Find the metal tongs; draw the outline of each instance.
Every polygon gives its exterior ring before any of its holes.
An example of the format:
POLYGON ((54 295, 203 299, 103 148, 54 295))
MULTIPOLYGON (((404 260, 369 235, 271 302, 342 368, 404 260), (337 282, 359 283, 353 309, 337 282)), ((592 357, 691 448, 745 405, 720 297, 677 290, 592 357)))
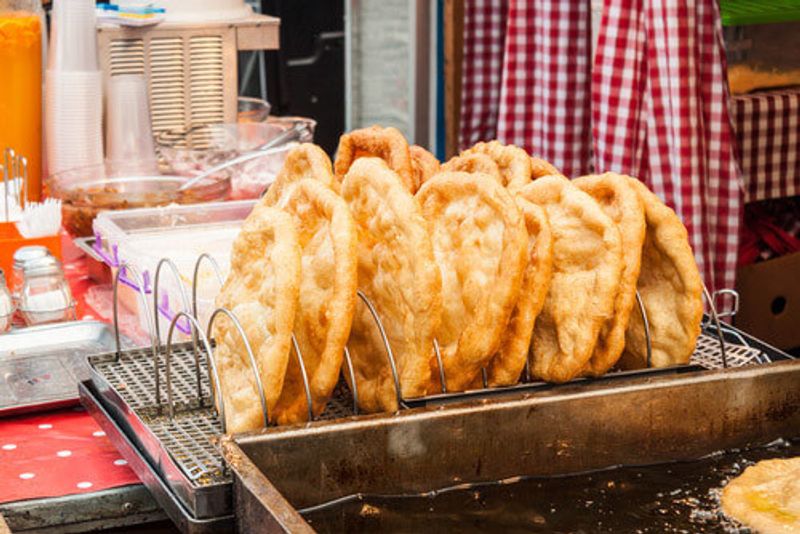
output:
POLYGON ((200 182, 218 172, 232 166, 268 155, 280 152, 285 149, 282 145, 300 138, 302 134, 308 130, 307 124, 298 123, 252 151, 239 156, 210 168, 189 180, 178 188, 178 191, 182 191, 192 188, 200 182))
POLYGON ((12 148, 7 147, 4 151, 3 163, 0 167, 3 174, 3 190, 4 212, 3 211, 4 222, 11 222, 9 197, 20 209, 24 209, 27 202, 28 180, 28 165, 27 158, 16 154, 12 148))

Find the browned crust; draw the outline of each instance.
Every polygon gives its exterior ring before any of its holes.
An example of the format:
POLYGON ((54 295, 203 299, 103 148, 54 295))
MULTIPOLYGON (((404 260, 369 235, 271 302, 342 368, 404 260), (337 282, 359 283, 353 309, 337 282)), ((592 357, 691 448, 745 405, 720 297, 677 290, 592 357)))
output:
POLYGON ((309 143, 304 143, 292 149, 288 154, 283 166, 276 177, 275 182, 270 186, 261 203, 270 206, 275 204, 287 185, 298 180, 308 178, 317 180, 337 193, 339 189, 339 183, 334 179, 331 161, 326 153, 319 146, 309 143))
MULTIPOLYGON (((295 317, 294 332, 302 353, 310 385, 314 413, 319 414, 324 408, 338 380, 345 345, 350 332, 356 301, 357 277, 357 228, 345 200, 316 180, 304 179, 289 184, 276 205, 291 216, 297 226, 302 264, 298 312, 295 317)), ((279 424, 300 422, 307 420, 307 401, 297 358, 294 351, 290 358, 283 390, 276 406, 276 418, 279 424)))
POLYGON ((800 532, 800 478, 800 457, 763 460, 746 468, 742 474, 729 482, 723 489, 720 498, 722 511, 728 516, 759 533, 768 534, 786 534, 800 532))
POLYGON ((468 154, 466 153, 454 157, 449 160, 442 166, 442 170, 454 172, 458 171, 472 173, 480 173, 488 175, 495 179, 499 184, 503 185, 504 183, 499 167, 493 158, 483 153, 477 152, 468 154))
POLYGON ((620 232, 622 247, 623 268, 613 314, 602 327, 592 356, 585 370, 586 374, 599 377, 613 367, 619 359, 625 346, 625 332, 635 303, 636 285, 640 270, 642 249, 645 235, 645 226, 644 205, 636 191, 629 183, 629 177, 612 173, 608 173, 601 175, 593 175, 576 178, 572 183, 593 197, 604 211, 615 223, 620 232))
MULTIPOLYGON (((441 319, 441 278, 435 261, 427 223, 423 217, 419 203, 405 188, 397 174, 390 170, 382 160, 375 158, 359 158, 349 170, 342 185, 342 195, 350 207, 359 231, 358 259, 359 263, 358 286, 372 302, 381 318, 393 352, 404 399, 425 395, 430 378, 430 362, 433 358, 433 340, 441 319)), ((384 345, 374 320, 365 305, 358 304, 348 344, 356 377, 359 405, 366 412, 398 410, 396 390, 384 345)))
MULTIPOLYGON (((300 250, 297 232, 291 217, 279 210, 258 205, 245 221, 233 244, 231 258, 231 270, 216 300, 216 305, 228 309, 237 316, 253 351, 266 398, 270 420, 275 421, 274 409, 283 387, 289 356, 292 329, 298 303, 300 279, 300 250)), ((218 345, 213 354, 219 371, 224 400, 227 431, 233 433, 256 429, 263 426, 263 416, 256 383, 243 340, 230 320, 224 314, 214 323, 214 337, 218 345)))
POLYGON ((416 190, 416 183, 410 151, 407 141, 398 129, 391 127, 372 126, 367 128, 358 129, 341 135, 334 166, 335 176, 340 183, 352 164, 358 157, 377 157, 383 159, 391 169, 397 173, 408 190, 412 192, 416 190))
POLYGON ((550 175, 564 175, 556 167, 547 161, 539 157, 531 156, 531 176, 533 180, 550 175))
POLYGON ((440 170, 440 162, 434 155, 424 148, 417 145, 412 145, 409 149, 412 161, 412 166, 414 171, 415 183, 415 187, 412 193, 415 193, 421 185, 440 170))
POLYGON ((545 209, 553 236, 553 279, 543 309, 536 321, 531 346, 533 375, 545 381, 565 382, 579 375, 592 355, 601 327, 612 314, 622 268, 622 255, 619 231, 595 200, 561 176, 547 176, 538 179, 520 190, 518 194, 545 209))
POLYGON ((531 181, 531 159, 525 150, 513 145, 504 145, 497 140, 488 142, 481 142, 462 152, 462 156, 477 153, 482 153, 492 158, 498 166, 505 186, 511 190, 519 189, 531 181))
POLYGON ((488 368, 488 382, 490 386, 505 386, 517 383, 528 357, 530 343, 536 318, 541 311, 551 283, 553 258, 552 245, 552 234, 544 209, 518 196, 515 201, 524 217, 528 235, 528 260, 519 297, 498 350, 488 368))
MULTIPOLYGON (((423 185, 417 195, 425 217, 430 224, 434 253, 442 278, 443 314, 437 337, 441 347, 448 390, 458 391, 468 386, 497 350, 512 311, 517 301, 527 260, 527 235, 522 216, 509 193, 492 178, 486 175, 443 171, 423 185)), ((437 372, 431 383, 430 391, 439 391, 440 385, 437 372)))
MULTIPOLYGON (((634 178, 627 178, 645 204, 646 232, 637 287, 645 307, 651 332, 652 364, 657 367, 688 363, 694 350, 700 332, 703 309, 703 283, 688 240, 687 230, 673 210, 667 206, 641 182, 634 178)), ((629 369, 646 367, 646 342, 642 320, 639 313, 632 313, 626 333, 626 346, 619 363, 622 368, 629 369)))

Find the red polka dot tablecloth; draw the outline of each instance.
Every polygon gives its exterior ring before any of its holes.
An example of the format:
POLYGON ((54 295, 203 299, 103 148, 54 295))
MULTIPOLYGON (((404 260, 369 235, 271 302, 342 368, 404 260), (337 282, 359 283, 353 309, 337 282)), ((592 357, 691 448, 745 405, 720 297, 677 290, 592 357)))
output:
MULTIPOLYGON (((87 493, 140 482, 91 416, 79 407, 67 409, 0 419, 0 503, 29 499, 87 493)), ((71 286, 79 318, 91 319, 95 316, 85 302, 85 294, 92 284, 88 278, 86 264, 69 239, 65 237, 63 245, 65 275, 71 286)))
POLYGON ((95 421, 80 408, 76 408, 0 420, 0 503, 28 499, 92 492, 113 487, 139 483, 138 479, 95 421))

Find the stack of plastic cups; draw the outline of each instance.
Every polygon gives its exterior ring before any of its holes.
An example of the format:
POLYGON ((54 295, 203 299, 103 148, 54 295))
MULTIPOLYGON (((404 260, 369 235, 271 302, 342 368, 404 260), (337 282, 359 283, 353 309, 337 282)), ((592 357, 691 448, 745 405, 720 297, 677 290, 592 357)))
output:
POLYGON ((48 170, 51 175, 75 168, 103 164, 102 117, 102 75, 98 67, 97 55, 94 0, 53 0, 52 23, 47 72, 45 78, 45 123, 48 170))
POLYGON ((144 75, 116 75, 109 79, 107 91, 106 128, 106 166, 111 176, 151 175, 159 173, 150 120, 146 81, 144 75))

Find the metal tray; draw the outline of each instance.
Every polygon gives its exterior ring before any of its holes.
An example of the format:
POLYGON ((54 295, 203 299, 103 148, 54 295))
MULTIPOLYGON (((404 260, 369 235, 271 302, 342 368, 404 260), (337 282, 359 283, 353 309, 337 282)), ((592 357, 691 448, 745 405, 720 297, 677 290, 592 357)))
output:
POLYGON ((77 383, 91 375, 85 359, 89 354, 111 351, 115 345, 111 327, 99 321, 75 321, 30 327, 11 331, 0 336, 0 412, 2 416, 38 410, 46 410, 78 403, 77 383))
POLYGON ((131 440, 128 435, 115 421, 102 401, 102 397, 97 391, 91 381, 86 381, 79 384, 80 400, 87 411, 99 424, 109 439, 136 473, 168 516, 183 533, 198 534, 225 533, 234 531, 234 519, 232 515, 224 515, 209 519, 200 519, 193 517, 177 498, 171 488, 149 461, 141 453, 139 448, 131 440))
MULTIPOLYGON (((667 375, 570 385, 555 390, 539 391, 509 399, 474 401, 403 411, 395 416, 375 415, 340 421, 322 421, 303 427, 265 429, 261 432, 222 438, 222 450, 234 473, 235 514, 241 532, 253 531, 262 525, 289 532, 311 531, 300 514, 346 497, 361 494, 412 494, 469 483, 490 482, 523 475, 548 476, 574 473, 621 465, 641 465, 693 459, 721 450, 764 444, 780 437, 797 437, 800 427, 800 360, 790 360, 771 364, 675 375, 667 375)), ((350 526, 344 517, 332 530, 348 531, 350 526)))
MULTIPOLYGON (((212 518, 228 514, 232 511, 230 475, 212 440, 224 432, 208 395, 201 395, 201 404, 192 395, 192 387, 178 388, 176 403, 182 408, 174 419, 168 417, 165 410, 156 408, 154 392, 150 349, 143 348, 122 352, 118 360, 115 352, 95 355, 90 358, 91 376, 95 390, 103 398, 105 408, 151 465, 155 467, 185 508, 196 518, 212 518)), ((195 374, 192 365, 194 359, 191 342, 173 347, 174 363, 172 381, 185 385, 192 384, 195 374)), ((166 371, 162 363, 159 369, 161 385, 166 384, 166 371)), ((205 392, 209 391, 208 383, 204 380, 205 392)))

